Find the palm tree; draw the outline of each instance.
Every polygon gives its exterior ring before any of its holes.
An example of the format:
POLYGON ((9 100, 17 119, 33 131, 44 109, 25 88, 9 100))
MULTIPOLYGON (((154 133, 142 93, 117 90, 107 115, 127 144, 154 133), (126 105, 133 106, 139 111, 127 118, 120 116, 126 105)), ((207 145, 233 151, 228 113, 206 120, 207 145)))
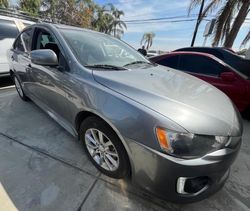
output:
MULTIPOLYGON (((245 20, 249 12, 250 4, 250 0, 225 0, 227 1, 219 0, 209 0, 209 1, 206 5, 202 14, 202 18, 203 18, 210 13, 215 10, 218 6, 222 6, 216 16, 216 22, 213 40, 212 46, 217 46, 220 42, 224 42, 222 46, 228 47, 232 47, 233 44, 241 27, 245 20)), ((200 4, 202 0, 191 0, 189 8, 189 12, 200 4)))
POLYGON ((109 13, 107 11, 106 6, 99 7, 101 6, 97 5, 96 6, 96 16, 93 22, 93 25, 94 29, 100 32, 106 33, 107 34, 111 34, 112 28, 113 16, 109 13))
POLYGON ((113 17, 113 20, 111 25, 112 29, 112 30, 114 37, 116 37, 120 39, 121 37, 124 33, 124 29, 127 29, 127 27, 124 21, 121 20, 121 16, 124 16, 124 12, 121 10, 119 10, 112 5, 114 4, 107 4, 110 6, 110 10, 113 17))
POLYGON ((155 36, 156 35, 152 32, 146 32, 148 33, 144 33, 142 39, 140 43, 141 43, 141 46, 144 42, 144 46, 145 44, 147 50, 151 47, 153 43, 153 39, 155 36))
POLYGON ((111 34, 115 37, 120 38, 123 34, 125 29, 127 28, 125 23, 121 20, 120 19, 123 14, 124 16, 124 12, 115 8, 112 4, 108 4, 101 7, 97 5, 96 6, 96 17, 94 21, 93 20, 93 25, 96 30, 102 32, 109 34, 111 34))

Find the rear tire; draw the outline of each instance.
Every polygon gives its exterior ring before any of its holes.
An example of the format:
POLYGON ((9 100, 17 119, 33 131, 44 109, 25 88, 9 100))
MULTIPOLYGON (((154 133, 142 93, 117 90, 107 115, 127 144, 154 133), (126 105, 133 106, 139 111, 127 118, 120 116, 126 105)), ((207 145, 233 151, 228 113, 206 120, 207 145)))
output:
POLYGON ((13 75, 13 79, 15 86, 15 87, 20 98, 24 101, 28 101, 29 99, 25 94, 24 92, 20 81, 16 75, 13 75))
POLYGON ((84 120, 80 126, 79 135, 81 141, 82 141, 84 149, 91 162, 95 165, 96 168, 106 175, 113 178, 124 178, 128 176, 130 169, 129 160, 125 149, 120 140, 116 134, 109 125, 98 117, 91 116, 84 120))

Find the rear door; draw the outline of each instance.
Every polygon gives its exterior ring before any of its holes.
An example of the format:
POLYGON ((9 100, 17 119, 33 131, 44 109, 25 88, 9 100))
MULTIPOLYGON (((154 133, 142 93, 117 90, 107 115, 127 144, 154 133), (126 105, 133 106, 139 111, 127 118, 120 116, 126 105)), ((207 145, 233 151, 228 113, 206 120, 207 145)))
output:
POLYGON ((181 55, 180 56, 179 66, 178 68, 203 80, 213 85, 222 91, 226 94, 237 104, 243 97, 246 91, 244 86, 243 85, 241 77, 239 77, 236 73, 235 76, 236 76, 234 81, 227 81, 221 78, 221 73, 226 72, 232 71, 226 66, 222 64, 218 61, 206 56, 200 55, 183 54, 181 55))

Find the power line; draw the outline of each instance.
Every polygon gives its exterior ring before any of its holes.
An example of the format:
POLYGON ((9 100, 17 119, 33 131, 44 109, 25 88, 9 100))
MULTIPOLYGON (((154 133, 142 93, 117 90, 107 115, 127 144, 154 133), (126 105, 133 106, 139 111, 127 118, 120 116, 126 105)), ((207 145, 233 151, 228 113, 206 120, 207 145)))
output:
POLYGON ((200 8, 199 13, 196 24, 194 31, 193 36, 191 43, 191 47, 193 47, 196 37, 199 26, 202 20, 202 15, 203 9, 205 2, 205 0, 202 0, 200 8))
MULTIPOLYGON (((141 22, 143 21, 139 22, 133 22, 127 23, 125 24, 130 25, 145 24, 152 24, 167 23, 172 23, 187 22, 191 22, 197 20, 195 19, 182 19, 180 20, 170 20, 154 21, 147 21, 141 22)), ((208 19, 202 19, 205 21, 211 21, 208 19)))
MULTIPOLYGON (((124 20, 125 23, 135 22, 144 21, 149 21, 164 20, 174 19, 183 18, 187 18, 189 17, 186 15, 180 15, 182 16, 178 16, 162 17, 158 18, 142 19, 138 19, 128 20, 124 20)), ((190 17, 197 16, 197 14, 193 14, 189 16, 190 17)))
MULTIPOLYGON (((192 14, 188 16, 186 15, 175 16, 165 17, 154 18, 142 19, 137 19, 123 20, 123 22, 127 23, 138 22, 151 21, 166 20, 174 19, 183 18, 191 18, 199 15, 197 14, 192 14)), ((214 15, 210 15, 205 17, 209 18, 213 18, 218 17, 214 15)), ((245 20, 248 21, 246 20, 250 20, 250 18, 246 18, 245 20)), ((201 20, 205 20, 207 19, 203 19, 201 20)), ((234 17, 233 19, 235 19, 234 17)))

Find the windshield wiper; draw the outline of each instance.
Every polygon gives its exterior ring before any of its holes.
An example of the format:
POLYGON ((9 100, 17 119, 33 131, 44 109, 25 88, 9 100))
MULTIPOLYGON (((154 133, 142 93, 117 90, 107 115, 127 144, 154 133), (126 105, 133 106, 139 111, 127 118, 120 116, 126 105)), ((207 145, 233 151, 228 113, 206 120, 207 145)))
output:
POLYGON ((127 68, 122 67, 113 65, 103 64, 97 64, 93 65, 85 65, 85 67, 92 68, 101 68, 105 69, 120 70, 127 70, 127 68))
POLYGON ((154 65, 152 63, 145 61, 134 61, 132 62, 127 64, 122 67, 125 67, 130 65, 139 64, 145 64, 154 65))

